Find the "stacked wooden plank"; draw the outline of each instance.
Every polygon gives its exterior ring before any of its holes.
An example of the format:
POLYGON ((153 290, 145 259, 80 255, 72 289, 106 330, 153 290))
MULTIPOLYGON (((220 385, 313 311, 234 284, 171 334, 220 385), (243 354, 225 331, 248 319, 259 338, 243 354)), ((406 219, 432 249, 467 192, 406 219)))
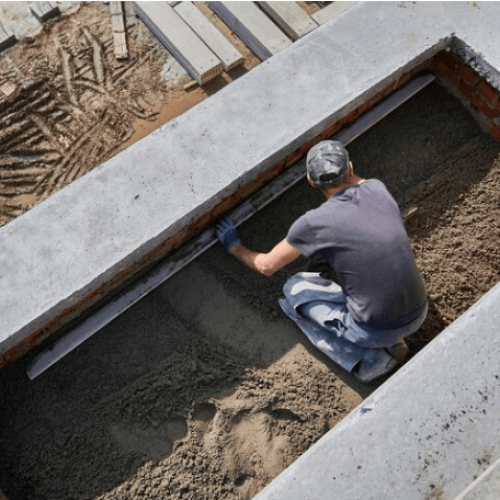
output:
POLYGON ((336 1, 331 3, 311 16, 320 26, 332 18, 338 15, 342 12, 353 6, 356 2, 352 1, 336 1))
POLYGON ((220 61, 174 10, 167 2, 142 2, 134 2, 134 8, 137 15, 192 77, 201 85, 207 82, 222 73, 223 67, 220 61))
POLYGON ((128 58, 128 50, 126 38, 125 26, 121 1, 112 1, 110 4, 110 9, 113 32, 114 46, 114 50, 116 59, 124 59, 128 58))
POLYGON ((52 2, 41 1, 39 2, 31 2, 30 7, 31 12, 35 15, 39 22, 43 23, 52 18, 60 14, 59 6, 53 4, 52 2))
POLYGON ((192 2, 186 1, 178 2, 174 9, 175 11, 193 30, 215 54, 221 62, 225 70, 229 71, 243 62, 244 58, 222 33, 205 17, 199 9, 194 6, 192 2))
POLYGON ((274 24, 254 2, 238 1, 210 1, 209 6, 260 59, 264 60, 272 56, 292 43, 290 39, 274 24))
POLYGON ((11 33, 9 29, 5 27, 0 23, 0 50, 2 50, 14 43, 15 43, 16 39, 15 35, 11 33))
POLYGON ((291 1, 273 1, 267 2, 263 1, 258 3, 264 11, 280 28, 286 35, 294 41, 318 27, 316 22, 295 2, 291 1))

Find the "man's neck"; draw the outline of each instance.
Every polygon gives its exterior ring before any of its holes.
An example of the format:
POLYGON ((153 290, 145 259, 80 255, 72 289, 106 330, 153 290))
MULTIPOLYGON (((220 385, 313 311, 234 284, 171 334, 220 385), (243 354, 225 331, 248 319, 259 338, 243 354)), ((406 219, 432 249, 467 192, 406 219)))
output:
POLYGON ((358 185, 364 182, 366 179, 363 178, 356 175, 353 175, 348 178, 348 180, 334 187, 324 188, 323 193, 327 199, 334 195, 342 191, 348 187, 355 185, 358 185))

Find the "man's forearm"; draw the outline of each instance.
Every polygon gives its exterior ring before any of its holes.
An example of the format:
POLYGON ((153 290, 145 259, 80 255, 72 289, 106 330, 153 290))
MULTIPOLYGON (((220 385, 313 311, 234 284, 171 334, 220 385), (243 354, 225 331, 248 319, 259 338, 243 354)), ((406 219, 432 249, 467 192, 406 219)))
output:
POLYGON ((264 254, 252 251, 243 245, 241 244, 235 244, 230 251, 231 254, 244 264, 250 268, 266 276, 269 276, 273 274, 270 269, 266 267, 265 262, 264 254))
POLYGON ((233 256, 252 269, 266 276, 272 275, 301 255, 298 249, 286 242, 286 240, 282 240, 269 253, 260 253, 252 251, 240 243, 233 245, 230 252, 233 256))
POLYGON ((224 219, 218 224, 216 229, 218 238, 224 247, 224 249, 250 268, 266 276, 270 276, 301 255, 299 250, 290 244, 284 239, 280 242, 268 253, 260 253, 252 251, 242 244, 235 226, 233 222, 229 219, 224 219))

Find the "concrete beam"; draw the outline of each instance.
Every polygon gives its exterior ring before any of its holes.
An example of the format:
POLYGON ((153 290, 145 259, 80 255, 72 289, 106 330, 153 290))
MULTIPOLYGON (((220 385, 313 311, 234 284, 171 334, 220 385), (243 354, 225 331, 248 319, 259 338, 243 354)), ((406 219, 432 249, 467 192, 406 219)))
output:
POLYGON ((214 53, 218 57, 227 72, 244 62, 244 58, 230 42, 204 15, 192 2, 184 1, 174 7, 175 12, 183 19, 214 53))
POLYGON ((43 1, 33 2, 30 5, 30 10, 40 23, 43 23, 52 18, 60 14, 59 7, 51 2, 43 1))
POLYGON ((2 50, 8 47, 14 43, 15 43, 16 39, 15 35, 6 27, 4 26, 0 23, 0 50, 2 50))
POLYGON ((216 56, 174 10, 167 2, 134 2, 134 8, 137 15, 192 77, 201 85, 221 74, 223 70, 222 64, 216 56))
POLYGON ((302 36, 317 28, 317 24, 296 2, 290 1, 275 1, 267 2, 263 1, 258 3, 266 13, 281 29, 289 38, 295 41, 302 36))
POLYGON ((189 111, 164 126, 0 229, 0 306, 2 325, 0 332, 0 364, 14 359, 96 302, 121 283, 195 234, 261 184, 276 175, 286 159, 369 100, 448 44, 455 37, 480 54, 492 81, 497 77, 500 58, 496 21, 500 12, 500 4, 438 3, 386 3, 368 2, 356 5, 337 19, 331 20, 189 111))
POLYGON ((214 1, 209 3, 211 8, 238 36, 261 60, 265 60, 291 44, 291 40, 252 2, 239 1, 231 2, 214 1))
POLYGON ((348 9, 350 9, 353 5, 358 3, 353 1, 336 1, 331 3, 317 12, 312 15, 313 20, 318 24, 321 25, 325 23, 331 19, 337 16, 348 9))

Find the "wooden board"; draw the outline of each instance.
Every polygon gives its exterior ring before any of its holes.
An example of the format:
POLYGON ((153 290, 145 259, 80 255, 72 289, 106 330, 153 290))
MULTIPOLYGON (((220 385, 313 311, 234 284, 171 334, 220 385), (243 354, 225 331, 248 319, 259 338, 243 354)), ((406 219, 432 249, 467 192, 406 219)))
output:
POLYGON ((333 2, 311 16, 319 25, 323 24, 332 18, 337 16, 337 15, 353 6, 357 2, 349 1, 337 1, 333 2))
POLYGON ((125 33, 125 28, 124 19, 122 14, 112 14, 111 18, 112 24, 113 32, 118 33, 125 33))
POLYGON ((259 9, 255 3, 244 1, 232 1, 228 2, 216 1, 209 1, 209 6, 260 59, 264 60, 272 56, 292 43, 290 39, 259 9))
POLYGON ((54 17, 60 14, 59 6, 53 4, 52 2, 41 1, 39 2, 32 2, 30 5, 30 9, 37 19, 42 23, 53 17, 54 17))
POLYGON ((111 1, 110 3, 109 1, 110 7, 110 11, 111 15, 123 15, 122 2, 120 1, 111 1))
POLYGON ((113 32, 114 50, 116 59, 128 59, 128 49, 127 45, 126 36, 124 32, 121 33, 113 32))
POLYGON ((225 70, 228 71, 242 63, 244 58, 222 33, 212 24, 192 2, 184 1, 179 3, 174 8, 175 12, 179 15, 216 55, 220 60, 225 70))
POLYGON ((294 41, 318 27, 317 23, 295 2, 291 1, 273 1, 267 2, 263 1, 258 3, 264 11, 280 28, 288 37, 294 41))
POLYGON ((114 51, 116 59, 128 59, 128 50, 126 38, 126 34, 122 6, 122 2, 118 1, 110 2, 110 8, 113 33, 114 47, 114 51))
POLYGON ((9 29, 5 27, 0 23, 0 50, 2 50, 7 47, 15 43, 16 39, 15 35, 11 33, 9 29))
POLYGON ((134 2, 134 9, 138 16, 158 38, 191 76, 201 85, 207 82, 222 73, 223 67, 219 60, 173 9, 167 2, 134 2))

